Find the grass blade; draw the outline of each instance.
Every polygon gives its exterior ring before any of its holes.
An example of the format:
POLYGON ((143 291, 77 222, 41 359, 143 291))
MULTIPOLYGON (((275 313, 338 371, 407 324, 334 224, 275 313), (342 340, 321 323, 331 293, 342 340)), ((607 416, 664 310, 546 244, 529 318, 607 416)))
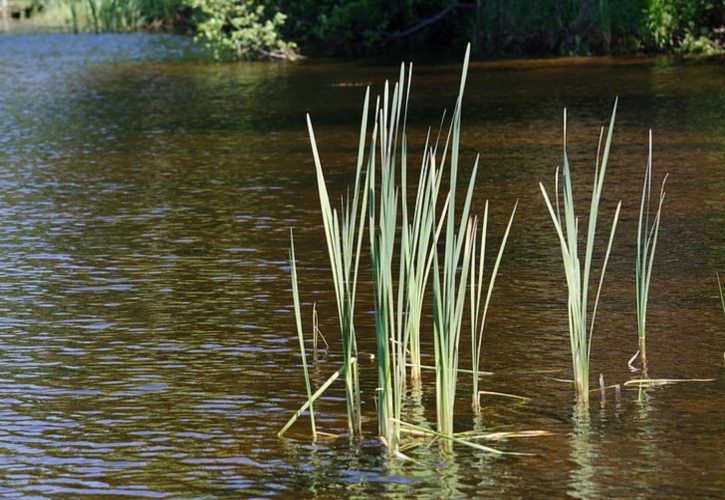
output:
POLYGON ((317 440, 317 435, 315 422, 314 411, 312 403, 312 395, 310 378, 307 364, 306 353, 301 317, 301 311, 299 295, 293 233, 290 228, 290 248, 289 255, 291 270, 291 277, 295 317, 297 332, 298 336, 303 367, 310 414, 311 430, 313 436, 313 440, 317 440))

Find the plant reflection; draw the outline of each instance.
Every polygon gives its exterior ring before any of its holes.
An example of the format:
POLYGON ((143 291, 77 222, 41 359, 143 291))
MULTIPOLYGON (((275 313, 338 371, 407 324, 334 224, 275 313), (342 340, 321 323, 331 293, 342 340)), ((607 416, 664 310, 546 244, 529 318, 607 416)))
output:
POLYGON ((594 443, 588 404, 577 402, 573 408, 572 422, 573 427, 569 436, 570 446, 570 460, 575 464, 569 475, 568 494, 576 498, 591 498, 600 495, 600 489, 595 479, 596 475, 595 460, 598 454, 598 450, 594 443))

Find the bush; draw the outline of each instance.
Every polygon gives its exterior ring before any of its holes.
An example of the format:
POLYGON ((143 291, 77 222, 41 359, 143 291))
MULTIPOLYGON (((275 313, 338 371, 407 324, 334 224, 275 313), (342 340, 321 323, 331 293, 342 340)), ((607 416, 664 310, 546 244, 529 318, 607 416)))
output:
POLYGON ((279 10, 270 15, 262 2, 254 0, 184 0, 193 9, 192 20, 196 26, 197 39, 203 41, 216 59, 225 59, 229 58, 244 59, 270 58, 291 59, 297 57, 296 44, 285 40, 279 32, 287 17, 279 10))

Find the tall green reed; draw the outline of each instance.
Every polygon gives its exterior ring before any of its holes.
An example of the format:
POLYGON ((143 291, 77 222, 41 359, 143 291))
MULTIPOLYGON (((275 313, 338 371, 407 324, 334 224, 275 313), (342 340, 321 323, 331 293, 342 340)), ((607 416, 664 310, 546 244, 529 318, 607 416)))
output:
POLYGON ((376 286, 375 303, 376 331, 378 354, 378 413, 380 433, 393 453, 398 452, 402 421, 401 412, 406 386, 406 347, 410 348, 411 379, 414 390, 420 386, 420 334, 422 310, 429 276, 433 270, 434 333, 438 432, 449 437, 453 432, 453 412, 458 369, 458 355, 467 280, 471 259, 473 219, 470 215, 478 161, 474 165, 460 219, 455 219, 462 100, 470 54, 470 46, 465 55, 459 94, 442 155, 437 154, 441 133, 433 142, 427 135, 412 215, 408 212, 407 147, 406 125, 412 68, 401 67, 399 79, 390 93, 390 85, 386 83, 382 101, 378 100, 374 138, 371 152, 378 149, 380 180, 375 179, 376 163, 373 159, 370 181, 370 220, 369 225, 374 278, 376 286), (446 169, 450 178, 450 190, 438 214, 436 209, 443 173, 446 169), (439 250, 437 244, 444 226, 446 230, 445 250, 439 250), (395 241, 400 223, 400 242, 395 241), (396 247, 399 251, 396 262, 396 247))
MULTIPOLYGON (((400 419, 405 384, 407 333, 403 328, 404 288, 406 268, 404 260, 399 261, 397 301, 393 273, 400 190, 396 183, 396 160, 399 154, 401 166, 401 180, 406 176, 407 148, 405 134, 407 107, 410 89, 410 66, 406 87, 405 66, 401 64, 399 80, 390 95, 389 82, 385 83, 382 102, 378 99, 376 107, 376 133, 371 148, 371 154, 375 154, 375 141, 379 136, 380 174, 380 184, 378 189, 375 180, 376 167, 374 163, 371 171, 369 224, 373 275, 375 286, 375 305, 376 339, 378 358, 378 411, 379 433, 391 451, 396 453, 399 447, 400 429, 395 419, 400 419), (376 198, 376 188, 380 194, 376 198)), ((404 198, 401 205, 407 206, 404 198)))
POLYGON ((379 152, 380 182, 376 180, 376 162, 374 158, 370 161, 369 206, 369 225, 373 276, 375 285, 375 311, 378 370, 378 412, 379 432, 393 453, 398 454, 400 439, 400 422, 406 383, 406 366, 411 365, 411 376, 414 388, 420 386, 420 324, 425 290, 431 264, 431 252, 436 240, 435 230, 435 210, 441 178, 440 172, 432 159, 434 148, 429 148, 427 139, 411 222, 407 205, 407 170, 408 158, 406 128, 412 69, 409 65, 406 78, 405 65, 401 65, 399 78, 391 93, 389 82, 385 83, 383 99, 376 102, 376 119, 371 148, 371 157, 379 152), (396 259, 397 246, 397 283, 394 279, 396 259), (410 347, 411 362, 407 362, 407 347, 410 347), (400 242, 396 242, 400 220, 400 242), (399 183, 397 172, 399 163, 399 183))
MULTIPOLYGON (((478 163, 476 158, 459 221, 455 213, 460 141, 462 99, 470 56, 470 45, 465 56, 458 98, 442 154, 438 154, 441 132, 434 141, 428 131, 411 213, 408 206, 408 150, 406 130, 412 66, 401 65, 398 81, 392 87, 388 81, 374 106, 374 123, 369 145, 366 137, 370 90, 365 95, 358 153, 355 187, 343 204, 341 214, 331 208, 311 121, 308 115, 308 126, 316 168, 319 197, 337 301, 343 347, 344 366, 326 384, 345 372, 350 431, 360 433, 360 396, 356 361, 357 345, 353 321, 362 232, 364 228, 363 214, 367 211, 374 289, 378 387, 376 391, 379 433, 393 456, 400 456, 401 428, 412 429, 411 425, 402 421, 402 411, 406 388, 406 369, 410 365, 413 390, 420 387, 420 336, 422 311, 429 276, 433 270, 434 331, 438 432, 428 431, 430 435, 497 453, 501 452, 453 436, 453 416, 458 368, 458 356, 468 273, 471 267, 475 220, 470 213, 478 163), (444 171, 450 178, 450 190, 438 213, 437 206, 444 171), (444 226, 446 230, 444 249, 437 248, 444 226)), ((484 309, 488 306, 492 288, 513 218, 512 214, 493 272, 484 309)), ((320 388, 296 414, 301 414, 321 392, 320 388)), ((485 319, 485 312, 476 315, 485 319)))
MULTIPOLYGON (((440 137, 440 131, 434 144, 430 145, 430 130, 426 141, 417 190, 412 221, 409 223, 407 204, 403 203, 402 211, 401 252, 401 272, 404 272, 405 293, 407 297, 407 313, 404 317, 410 360, 410 378, 413 389, 420 389, 422 383, 420 333, 424 299, 431 268, 433 247, 437 242, 440 232, 441 224, 436 231, 436 208, 442 177, 442 169, 436 167, 435 161, 440 137)), ((406 161, 402 160, 402 199, 407 201, 406 161)), ((405 157, 405 137, 404 138, 404 155, 405 157)))
POLYGON ((290 245, 289 256, 294 309, 296 325, 304 374, 309 407, 311 430, 314 439, 316 440, 317 435, 312 396, 311 382, 308 368, 302 323, 301 318, 301 309, 299 297, 294 240, 292 231, 290 228, 290 245))
POLYGON ((337 210, 331 207, 310 115, 307 116, 308 129, 316 170, 319 197, 337 305, 342 344, 349 432, 356 434, 362 434, 361 415, 361 405, 358 370, 355 360, 358 353, 354 317, 358 274, 362 240, 365 222, 364 216, 367 210, 368 184, 368 176, 371 170, 370 164, 363 179, 363 166, 369 103, 369 88, 364 101, 354 188, 352 192, 352 201, 349 195, 342 205, 340 216, 337 210))
POLYGON ((474 221, 470 214, 471 204, 479 158, 474 163, 459 220, 456 219, 456 197, 460 148, 461 117, 463 97, 469 64, 470 45, 465 55, 458 95, 453 115, 450 134, 440 164, 445 166, 450 143, 449 177, 449 193, 446 205, 445 239, 442 250, 436 245, 433 252, 433 309, 434 343, 436 374, 436 403, 438 432, 452 436, 458 369, 459 349, 467 282, 473 245, 472 234, 474 221))
POLYGON ((646 320, 649 290, 661 216, 661 211, 665 196, 664 189, 668 174, 664 178, 662 182, 657 210, 650 226, 650 200, 652 177, 652 130, 649 134, 649 145, 647 165, 643 184, 637 234, 636 288, 637 321, 639 342, 639 353, 642 364, 642 369, 646 374, 647 368, 646 339, 646 320))
POLYGON ((621 208, 621 200, 617 205, 607 246, 596 296, 591 313, 591 322, 587 332, 588 296, 594 246, 599 207, 610 150, 617 106, 615 101, 600 166, 600 154, 604 128, 601 129, 596 161, 585 248, 584 266, 582 270, 579 254, 579 220, 575 213, 575 207, 570 167, 567 152, 567 114, 564 110, 563 165, 563 219, 559 203, 559 169, 557 168, 555 179, 555 206, 552 202, 543 183, 539 182, 540 188, 559 238, 568 290, 568 316, 571 352, 575 387, 579 398, 583 403, 589 400, 589 371, 592 335, 603 281, 621 208))
POLYGON ((484 213, 481 228, 481 246, 477 264, 476 250, 478 225, 475 217, 474 219, 472 239, 472 251, 470 277, 471 344, 472 373, 473 377, 472 392, 472 407, 475 412, 480 412, 479 380, 480 376, 480 363, 484 326, 497 274, 518 204, 518 201, 514 207, 500 245, 498 253, 488 283, 486 296, 482 306, 481 302, 483 289, 484 267, 488 221, 488 206, 488 199, 485 204, 484 213))

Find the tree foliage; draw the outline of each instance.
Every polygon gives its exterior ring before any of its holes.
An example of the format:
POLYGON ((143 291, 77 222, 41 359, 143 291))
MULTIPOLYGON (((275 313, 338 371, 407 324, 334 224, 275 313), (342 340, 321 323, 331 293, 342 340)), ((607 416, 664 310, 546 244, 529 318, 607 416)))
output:
POLYGON ((722 52, 725 41, 725 0, 14 0, 26 4, 32 12, 53 13, 75 31, 127 31, 141 29, 190 29, 216 59, 293 58, 298 56, 298 44, 308 53, 335 55, 359 55, 377 52, 390 48, 437 50, 472 42, 474 51, 488 55, 576 55, 641 52, 722 52))
POLYGON ((287 16, 279 11, 270 13, 264 2, 253 0, 184 0, 193 10, 192 19, 196 27, 196 38, 204 42, 216 59, 222 59, 231 56, 240 59, 249 59, 261 57, 291 59, 296 56, 296 44, 283 38, 281 31, 287 16))
POLYGON ((427 31, 415 33, 423 36, 413 37, 412 41, 424 40, 429 43, 435 43, 440 33, 445 32, 447 36, 457 32, 460 39, 465 32, 458 16, 453 12, 459 9, 470 10, 471 5, 449 0, 277 0, 275 4, 277 8, 289 14, 289 21, 285 27, 285 33, 291 38, 299 41, 301 45, 316 51, 331 54, 362 54, 376 51, 400 40, 402 32, 432 18, 448 8, 448 15, 427 26, 427 31))
POLYGON ((704 45, 714 49, 722 45, 722 34, 725 25, 723 0, 355 0, 266 0, 290 16, 282 31, 288 38, 298 41, 304 49, 333 54, 356 54, 373 52, 394 45, 410 48, 429 47, 440 48, 472 40, 475 50, 483 54, 538 54, 542 55, 599 54, 618 52, 690 50, 704 45))

